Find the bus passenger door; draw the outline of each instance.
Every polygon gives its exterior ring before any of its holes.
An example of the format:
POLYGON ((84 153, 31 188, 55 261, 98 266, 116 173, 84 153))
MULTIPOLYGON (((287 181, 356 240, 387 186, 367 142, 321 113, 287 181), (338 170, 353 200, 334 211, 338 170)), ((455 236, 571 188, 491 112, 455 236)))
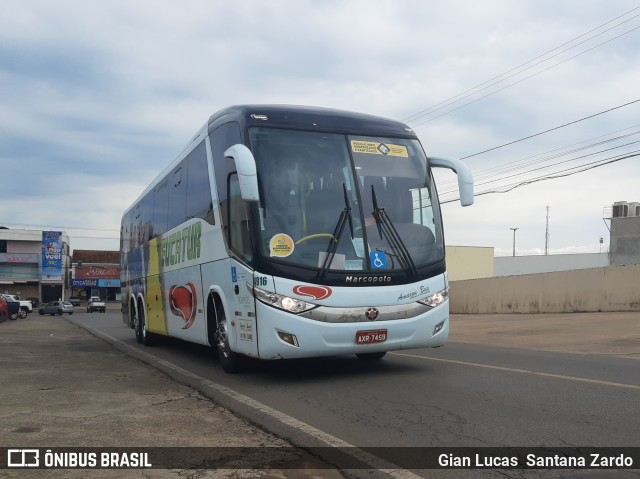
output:
POLYGON ((231 281, 233 290, 229 298, 228 324, 231 325, 230 332, 235 335, 235 344, 234 351, 254 357, 257 357, 258 353, 256 320, 255 305, 255 300, 249 289, 253 282, 253 271, 244 264, 234 259, 230 259, 230 266, 231 281))
POLYGON ((233 350, 246 355, 257 357, 257 339, 255 301, 250 291, 253 284, 253 269, 249 266, 252 262, 251 228, 248 202, 241 197, 238 174, 234 173, 229 176, 228 191, 228 244, 231 251, 230 270, 233 291, 231 295, 232 311, 229 311, 231 331, 235 331, 236 346, 233 350))

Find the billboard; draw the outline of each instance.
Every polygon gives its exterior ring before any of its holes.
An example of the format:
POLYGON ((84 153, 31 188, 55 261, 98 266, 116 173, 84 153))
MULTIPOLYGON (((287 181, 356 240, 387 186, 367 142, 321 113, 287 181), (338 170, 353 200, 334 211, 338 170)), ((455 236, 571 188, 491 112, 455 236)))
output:
POLYGON ((120 279, 120 267, 89 265, 84 265, 81 267, 76 267, 74 273, 76 279, 120 279))
POLYGON ((63 255, 62 232, 56 231, 42 231, 42 280, 58 280, 62 281, 64 276, 63 267, 63 255))

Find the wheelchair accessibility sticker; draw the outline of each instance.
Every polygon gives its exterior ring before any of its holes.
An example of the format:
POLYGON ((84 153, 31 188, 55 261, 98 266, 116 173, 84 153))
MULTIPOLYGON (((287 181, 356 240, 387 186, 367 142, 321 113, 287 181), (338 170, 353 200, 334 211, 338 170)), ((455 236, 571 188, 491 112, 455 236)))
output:
POLYGON ((387 263, 386 256, 385 252, 373 251, 375 252, 370 252, 370 260, 372 269, 387 269, 387 263))

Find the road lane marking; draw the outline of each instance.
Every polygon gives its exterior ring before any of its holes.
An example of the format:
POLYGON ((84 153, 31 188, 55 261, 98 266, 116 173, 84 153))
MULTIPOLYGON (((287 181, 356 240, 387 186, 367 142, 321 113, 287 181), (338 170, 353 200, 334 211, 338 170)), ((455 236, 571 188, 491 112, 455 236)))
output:
POLYGON ((436 361, 461 365, 511 372, 520 373, 553 378, 609 386, 638 390, 640 390, 640 385, 622 383, 577 377, 552 373, 548 373, 537 371, 524 369, 514 368, 456 360, 447 359, 416 355, 405 353, 391 352, 392 355, 436 361))
POLYGON ((329 447, 340 448, 347 454, 379 471, 383 472, 396 479, 422 479, 422 477, 367 452, 351 444, 284 413, 268 406, 252 398, 227 387, 204 378, 181 367, 138 348, 127 344, 120 340, 110 335, 85 324, 80 323, 71 318, 66 318, 69 322, 85 329, 95 336, 115 345, 123 352, 128 351, 135 356, 143 356, 148 360, 148 364, 159 364, 177 373, 197 381, 205 388, 212 389, 254 410, 268 415, 290 427, 303 431, 314 439, 329 447))

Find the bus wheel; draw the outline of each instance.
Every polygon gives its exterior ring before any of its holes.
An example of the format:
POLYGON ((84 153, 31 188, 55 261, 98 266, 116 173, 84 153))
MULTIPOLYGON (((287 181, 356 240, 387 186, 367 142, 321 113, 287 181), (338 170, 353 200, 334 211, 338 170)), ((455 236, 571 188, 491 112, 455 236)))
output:
POLYGON ((218 352, 220 363, 224 371, 231 374, 240 372, 242 368, 242 356, 231 351, 229 347, 226 316, 223 308, 220 306, 218 310, 216 335, 215 336, 216 340, 215 344, 218 352))
POLYGON ((139 308, 139 324, 141 339, 141 343, 148 347, 157 345, 157 336, 153 333, 149 332, 146 327, 146 315, 143 308, 139 308))
POLYGON ((356 354, 356 355, 359 359, 371 361, 372 360, 379 360, 383 358, 386 354, 386 352, 377 352, 375 353, 364 353, 356 354))
POLYGON ((132 311, 133 321, 132 320, 134 329, 136 341, 141 344, 142 344, 143 338, 142 328, 143 326, 139 320, 135 309, 133 308, 130 310, 132 311))

